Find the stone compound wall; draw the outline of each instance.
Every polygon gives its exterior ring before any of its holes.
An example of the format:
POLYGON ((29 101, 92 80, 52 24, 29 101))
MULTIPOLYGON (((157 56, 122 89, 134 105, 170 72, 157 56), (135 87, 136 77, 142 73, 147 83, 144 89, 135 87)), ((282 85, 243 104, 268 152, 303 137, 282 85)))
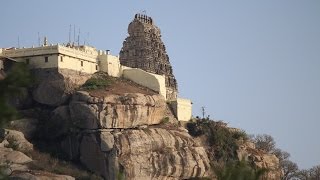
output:
POLYGON ((192 104, 191 100, 187 99, 177 98, 177 100, 170 103, 176 117, 179 121, 189 121, 191 119, 192 113, 192 104))
POLYGON ((177 83, 172 71, 172 67, 169 61, 169 58, 166 52, 165 46, 161 40, 161 36, 160 29, 154 25, 153 21, 151 18, 144 15, 136 14, 134 20, 129 24, 128 31, 129 35, 123 43, 123 46, 120 52, 120 61, 122 65, 134 68, 142 69, 148 72, 160 75, 165 75, 165 82, 168 89, 166 93, 167 95, 167 99, 176 99, 177 91, 177 83))

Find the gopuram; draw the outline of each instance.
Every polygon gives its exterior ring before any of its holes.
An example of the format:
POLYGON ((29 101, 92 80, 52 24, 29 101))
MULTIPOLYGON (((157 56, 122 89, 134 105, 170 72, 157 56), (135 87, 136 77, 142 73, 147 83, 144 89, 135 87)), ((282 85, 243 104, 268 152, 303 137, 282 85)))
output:
POLYGON ((154 23, 151 17, 141 14, 136 14, 132 22, 129 24, 128 29, 129 36, 125 40, 123 43, 123 46, 120 52, 120 63, 125 66, 142 69, 148 72, 160 75, 165 75, 165 79, 167 100, 175 100, 177 97, 177 83, 175 78, 173 74, 172 67, 169 60, 169 56, 167 55, 165 46, 161 39, 161 34, 160 30, 154 23))

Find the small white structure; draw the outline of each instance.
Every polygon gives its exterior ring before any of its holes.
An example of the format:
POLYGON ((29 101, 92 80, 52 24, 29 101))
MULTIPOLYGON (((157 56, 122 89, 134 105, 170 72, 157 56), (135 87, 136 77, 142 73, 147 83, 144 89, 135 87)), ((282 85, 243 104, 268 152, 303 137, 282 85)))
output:
POLYGON ((109 53, 109 51, 99 51, 98 59, 99 69, 101 71, 109 73, 107 74, 113 77, 121 77, 122 73, 121 70, 121 65, 118 56, 114 56, 109 53))
POLYGON ((191 100, 187 99, 177 98, 177 100, 170 103, 176 117, 179 121, 189 121, 191 119, 192 115, 192 104, 191 100))

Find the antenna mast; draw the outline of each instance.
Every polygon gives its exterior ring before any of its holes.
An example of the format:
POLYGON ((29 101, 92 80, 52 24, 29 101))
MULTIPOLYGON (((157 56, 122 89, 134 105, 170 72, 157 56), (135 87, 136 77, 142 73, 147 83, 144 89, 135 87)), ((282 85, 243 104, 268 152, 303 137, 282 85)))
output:
POLYGON ((77 38, 78 44, 79 47, 80 43, 80 29, 79 27, 78 36, 78 40, 77 38))
POLYGON ((87 36, 87 44, 90 45, 89 42, 90 33, 88 31, 87 36))
POLYGON ((40 48, 40 35, 38 31, 38 45, 40 48))
POLYGON ((69 30, 69 39, 68 43, 71 44, 71 25, 70 23, 69 30))
POLYGON ((75 24, 74 27, 74 32, 73 45, 74 45, 76 40, 74 39, 76 39, 75 35, 76 37, 75 33, 76 29, 75 31, 75 24))

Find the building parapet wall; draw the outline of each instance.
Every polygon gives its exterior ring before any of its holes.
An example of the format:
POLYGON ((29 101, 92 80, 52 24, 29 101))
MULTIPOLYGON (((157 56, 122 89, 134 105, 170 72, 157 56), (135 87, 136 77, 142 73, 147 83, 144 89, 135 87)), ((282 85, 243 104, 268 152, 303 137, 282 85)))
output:
POLYGON ((90 61, 96 63, 97 55, 98 57, 98 52, 95 50, 91 50, 93 49, 88 50, 84 47, 83 49, 75 47, 74 48, 58 45, 57 44, 58 53, 70 56, 76 58, 85 60, 90 61))
POLYGON ((47 46, 31 48, 27 48, 15 49, 16 48, 7 49, 3 50, 3 56, 5 56, 13 58, 25 57, 32 56, 37 56, 47 54, 54 54, 58 53, 57 45, 55 46, 47 46))
POLYGON ((3 50, 3 54, 1 55, 13 58, 25 57, 40 56, 54 54, 61 54, 65 55, 84 60, 88 61, 95 62, 98 55, 98 52, 93 48, 88 47, 84 46, 76 47, 69 47, 61 45, 54 45, 50 46, 46 46, 30 48, 12 49, 7 50, 3 50))

